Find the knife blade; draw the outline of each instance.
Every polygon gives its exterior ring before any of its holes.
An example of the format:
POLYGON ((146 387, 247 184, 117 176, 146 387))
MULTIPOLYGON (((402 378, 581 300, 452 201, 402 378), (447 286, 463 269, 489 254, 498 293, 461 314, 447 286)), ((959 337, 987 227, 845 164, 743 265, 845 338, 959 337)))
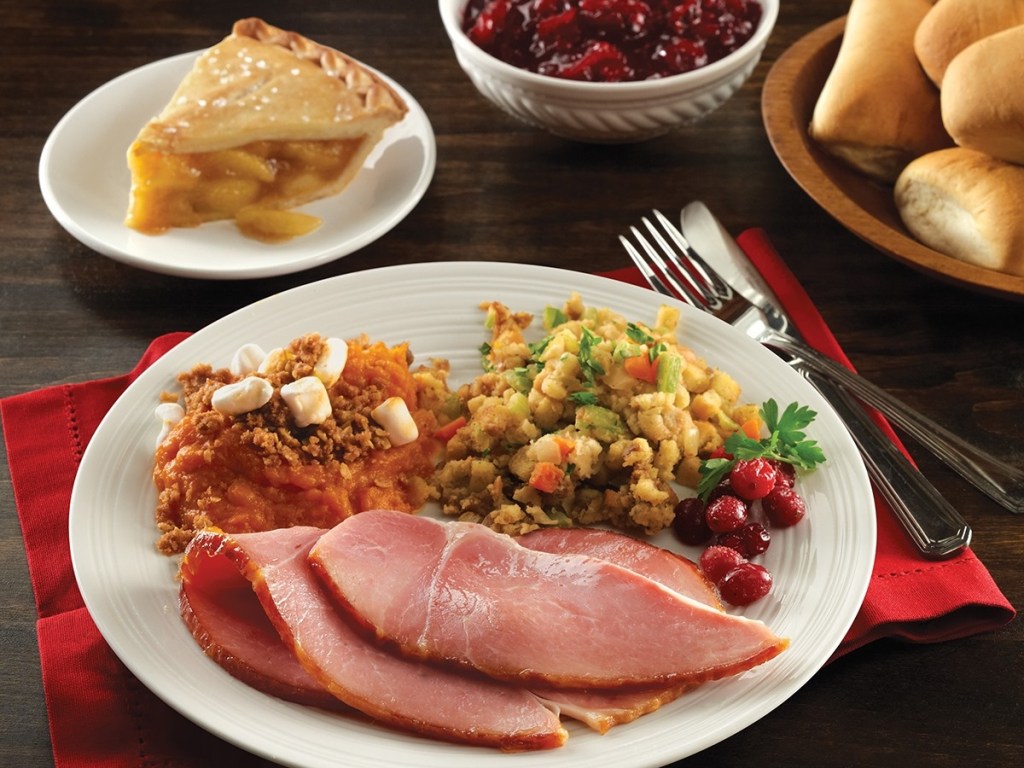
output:
MULTIPOLYGON (((852 396, 805 358, 776 349, 777 353, 819 390, 842 418, 860 451, 871 478, 919 550, 929 558, 951 557, 968 545, 972 534, 971 528, 962 517, 891 441, 852 396)), ((774 293, 737 243, 706 206, 698 201, 687 205, 681 212, 680 221, 685 238, 726 283, 763 313, 765 322, 775 331, 802 341, 801 335, 774 293)))

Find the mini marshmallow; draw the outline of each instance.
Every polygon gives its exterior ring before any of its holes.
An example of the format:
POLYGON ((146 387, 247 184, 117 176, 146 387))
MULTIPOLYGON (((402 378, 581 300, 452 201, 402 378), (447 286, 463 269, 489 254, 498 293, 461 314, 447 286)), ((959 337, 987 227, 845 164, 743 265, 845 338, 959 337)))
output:
POLYGON ((155 409, 155 415, 162 423, 161 430, 156 440, 158 447, 166 439, 172 428, 184 417, 185 412, 181 405, 175 402, 165 402, 158 405, 155 409))
POLYGON ((381 425, 387 431, 393 445, 397 446, 406 444, 416 440, 419 434, 417 425, 412 417, 405 401, 401 397, 393 396, 386 400, 371 411, 371 417, 381 425))
POLYGON ((324 351, 314 367, 314 374, 323 381, 326 387, 331 387, 340 377, 347 362, 348 346, 347 341, 334 337, 326 339, 324 351))
POLYGON ((288 352, 283 348, 274 348, 263 358, 257 370, 258 373, 264 374, 282 369, 288 358, 288 352))
POLYGON ((238 377, 243 377, 256 372, 263 361, 267 356, 261 347, 252 343, 244 345, 237 350, 232 360, 229 368, 234 375, 238 377))
POLYGON ((266 380, 256 376, 248 376, 240 381, 222 386, 213 393, 212 400, 212 405, 215 410, 226 415, 238 415, 256 410, 269 402, 273 394, 273 386, 266 380))
POLYGON ((297 426, 304 427, 314 424, 319 424, 326 420, 332 413, 332 407, 329 395, 323 382, 315 376, 306 376, 281 387, 281 395, 291 412, 297 426))

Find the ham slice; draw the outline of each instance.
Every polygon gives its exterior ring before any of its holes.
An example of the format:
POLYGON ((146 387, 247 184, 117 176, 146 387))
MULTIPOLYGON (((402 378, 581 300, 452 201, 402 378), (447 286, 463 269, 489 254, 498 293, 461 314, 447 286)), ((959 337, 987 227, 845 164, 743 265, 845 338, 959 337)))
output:
POLYGON ((377 509, 351 517, 323 535, 309 553, 313 566, 342 606, 380 638, 406 655, 478 670, 495 678, 523 683, 593 690, 663 689, 721 678, 747 670, 776 656, 789 644, 760 622, 734 616, 677 593, 644 576, 607 561, 577 554, 559 555, 531 550, 479 524, 453 523, 377 509))
MULTIPOLYGON (((183 619, 204 652, 231 674, 257 690, 288 701, 330 709, 348 709, 340 700, 330 694, 305 670, 296 657, 282 642, 279 634, 268 618, 253 590, 253 585, 243 573, 248 566, 242 550, 236 548, 214 549, 217 538, 204 534, 204 538, 183 559, 180 571, 179 604, 183 619)), ((294 536, 296 544, 312 540, 303 532, 297 531, 278 543, 286 551, 294 536)))
MULTIPOLYGON (((511 751, 560 747, 568 736, 557 715, 529 691, 480 677, 446 670, 396 656, 370 643, 335 610, 311 571, 306 556, 324 531, 314 528, 299 527, 263 533, 229 534, 211 530, 198 533, 188 547, 182 567, 182 592, 190 597, 205 589, 212 595, 215 580, 223 587, 232 565, 240 579, 249 583, 249 595, 259 603, 284 644, 314 681, 341 701, 371 717, 395 727, 451 741, 491 746, 511 751)), ((231 600, 241 600, 244 591, 236 585, 231 591, 231 600)), ((254 612, 252 607, 244 609, 247 616, 254 612)), ((205 614, 213 623, 221 620, 205 614)))
MULTIPOLYGON (((642 574, 675 591, 720 610, 724 610, 716 590, 695 563, 682 556, 633 537, 605 529, 583 528, 542 528, 521 537, 516 541, 527 548, 557 554, 581 554, 603 559, 642 574)), ((534 686, 530 689, 551 706, 558 708, 562 715, 578 720, 600 733, 605 733, 616 725, 630 722, 669 703, 697 685, 683 684, 652 691, 587 691, 534 686)))
POLYGON ((522 536, 517 540, 519 544, 530 549, 557 554, 582 554, 609 561, 645 576, 679 593, 720 610, 725 610, 715 588, 695 563, 680 555, 628 535, 604 529, 586 528, 542 528, 522 536))

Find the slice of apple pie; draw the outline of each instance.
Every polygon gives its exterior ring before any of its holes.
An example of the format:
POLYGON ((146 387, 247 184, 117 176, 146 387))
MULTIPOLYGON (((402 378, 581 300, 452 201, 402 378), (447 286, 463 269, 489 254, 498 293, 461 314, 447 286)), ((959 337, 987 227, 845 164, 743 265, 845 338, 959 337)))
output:
POLYGON ((252 17, 235 22, 231 35, 201 54, 160 114, 144 126, 127 153, 132 182, 126 225, 151 235, 176 227, 194 227, 208 221, 234 219, 244 235, 267 242, 279 242, 310 232, 320 224, 319 219, 290 209, 338 193, 356 177, 367 156, 389 127, 402 120, 408 109, 401 97, 375 73, 343 53, 252 17))

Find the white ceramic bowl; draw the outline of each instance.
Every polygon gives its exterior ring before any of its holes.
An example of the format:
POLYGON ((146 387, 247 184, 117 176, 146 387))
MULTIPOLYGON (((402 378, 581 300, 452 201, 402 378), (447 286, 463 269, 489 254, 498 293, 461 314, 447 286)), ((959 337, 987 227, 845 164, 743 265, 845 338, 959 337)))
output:
POLYGON ((720 106, 738 90, 754 70, 777 20, 780 0, 760 0, 764 11, 758 28, 743 46, 722 59, 692 71, 660 79, 620 83, 599 83, 572 81, 533 73, 510 65, 488 54, 471 42, 459 25, 466 0, 438 0, 441 17, 459 63, 481 94, 504 111, 525 122, 569 139, 599 143, 623 143, 640 141, 661 135, 679 126, 695 123, 720 106))

